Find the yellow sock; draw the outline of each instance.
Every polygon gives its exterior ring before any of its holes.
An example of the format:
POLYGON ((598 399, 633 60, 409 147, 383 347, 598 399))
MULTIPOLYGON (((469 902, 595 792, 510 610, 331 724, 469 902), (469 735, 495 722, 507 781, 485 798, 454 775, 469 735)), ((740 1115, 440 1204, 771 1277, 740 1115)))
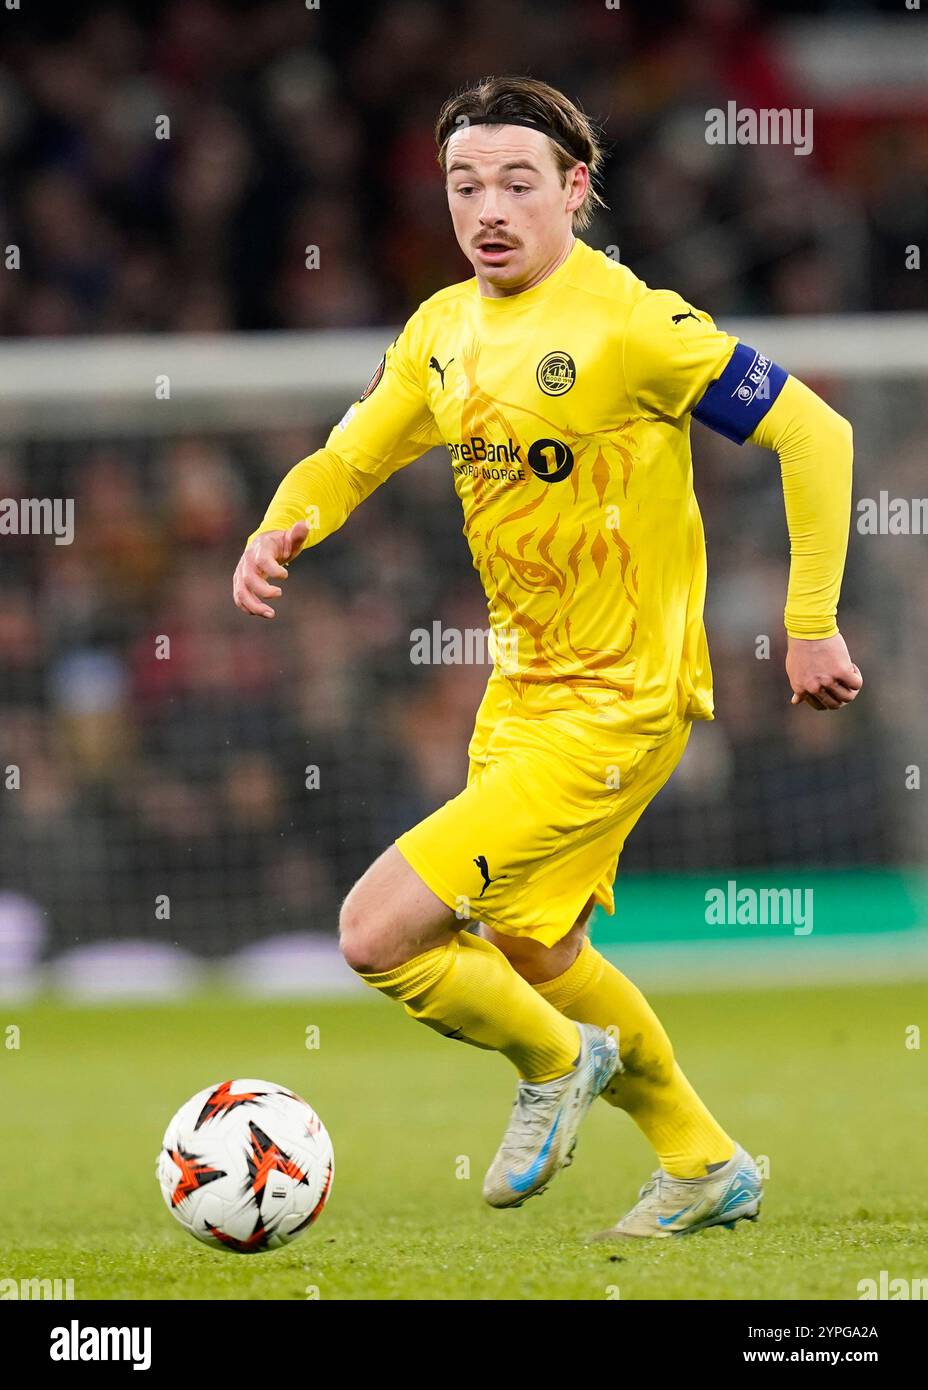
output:
POLYGON ((558 978, 534 986, 538 992, 568 1018, 602 1027, 616 1026, 624 1072, 616 1074, 603 1094, 610 1103, 627 1111, 656 1150, 662 1168, 674 1176, 687 1179, 706 1176, 707 1165, 726 1161, 734 1154, 735 1143, 713 1118, 677 1064, 669 1038, 641 991, 585 940, 574 964, 558 978))
POLYGON ((574 1067, 581 1046, 577 1027, 519 976, 503 953, 485 939, 461 930, 445 945, 428 951, 388 972, 359 975, 363 980, 386 995, 403 1003, 407 1014, 444 1034, 483 1048, 499 1051, 514 1063, 522 1079, 540 1083, 560 1077, 574 1067))

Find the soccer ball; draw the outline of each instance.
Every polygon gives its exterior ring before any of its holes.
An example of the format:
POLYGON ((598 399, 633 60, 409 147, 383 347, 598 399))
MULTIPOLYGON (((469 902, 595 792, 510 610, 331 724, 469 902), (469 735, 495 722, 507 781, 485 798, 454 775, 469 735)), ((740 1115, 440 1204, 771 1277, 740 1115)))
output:
POLYGON ((247 1255, 281 1247, 309 1228, 320 1215, 330 1195, 334 1173, 334 1152, 328 1133, 311 1106, 288 1089, 256 1079, 236 1079, 204 1088, 182 1106, 168 1125, 155 1170, 168 1208, 190 1235, 215 1248, 247 1255))

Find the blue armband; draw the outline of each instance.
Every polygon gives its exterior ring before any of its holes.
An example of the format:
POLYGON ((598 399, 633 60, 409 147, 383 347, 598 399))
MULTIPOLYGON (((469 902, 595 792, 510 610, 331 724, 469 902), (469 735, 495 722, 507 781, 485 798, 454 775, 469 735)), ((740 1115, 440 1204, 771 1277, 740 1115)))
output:
POLYGON ((720 377, 711 384, 692 411, 692 417, 742 446, 775 401, 787 379, 788 373, 768 358, 747 345, 739 343, 720 377))

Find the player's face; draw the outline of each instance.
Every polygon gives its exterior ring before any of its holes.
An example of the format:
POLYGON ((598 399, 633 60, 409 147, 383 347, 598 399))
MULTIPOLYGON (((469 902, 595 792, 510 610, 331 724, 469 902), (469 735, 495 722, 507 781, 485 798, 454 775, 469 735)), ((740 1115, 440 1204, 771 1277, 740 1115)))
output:
POLYGON ((562 184, 548 136, 529 128, 507 125, 498 127, 472 126, 455 131, 449 139, 447 153, 447 192, 455 233, 462 250, 474 267, 482 294, 496 297, 520 292, 540 282, 563 260, 573 243, 571 214, 582 202, 588 186, 588 166, 577 163, 562 184))

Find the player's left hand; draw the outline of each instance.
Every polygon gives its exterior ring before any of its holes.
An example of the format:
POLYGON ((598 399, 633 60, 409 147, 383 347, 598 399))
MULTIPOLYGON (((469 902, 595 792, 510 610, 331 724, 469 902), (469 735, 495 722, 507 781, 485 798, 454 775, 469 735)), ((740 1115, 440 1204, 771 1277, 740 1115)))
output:
POLYGON ((838 709, 854 700, 864 681, 859 668, 851 662, 845 641, 840 633, 826 639, 802 639, 789 637, 786 669, 793 692, 791 704, 808 703, 814 710, 838 709))

